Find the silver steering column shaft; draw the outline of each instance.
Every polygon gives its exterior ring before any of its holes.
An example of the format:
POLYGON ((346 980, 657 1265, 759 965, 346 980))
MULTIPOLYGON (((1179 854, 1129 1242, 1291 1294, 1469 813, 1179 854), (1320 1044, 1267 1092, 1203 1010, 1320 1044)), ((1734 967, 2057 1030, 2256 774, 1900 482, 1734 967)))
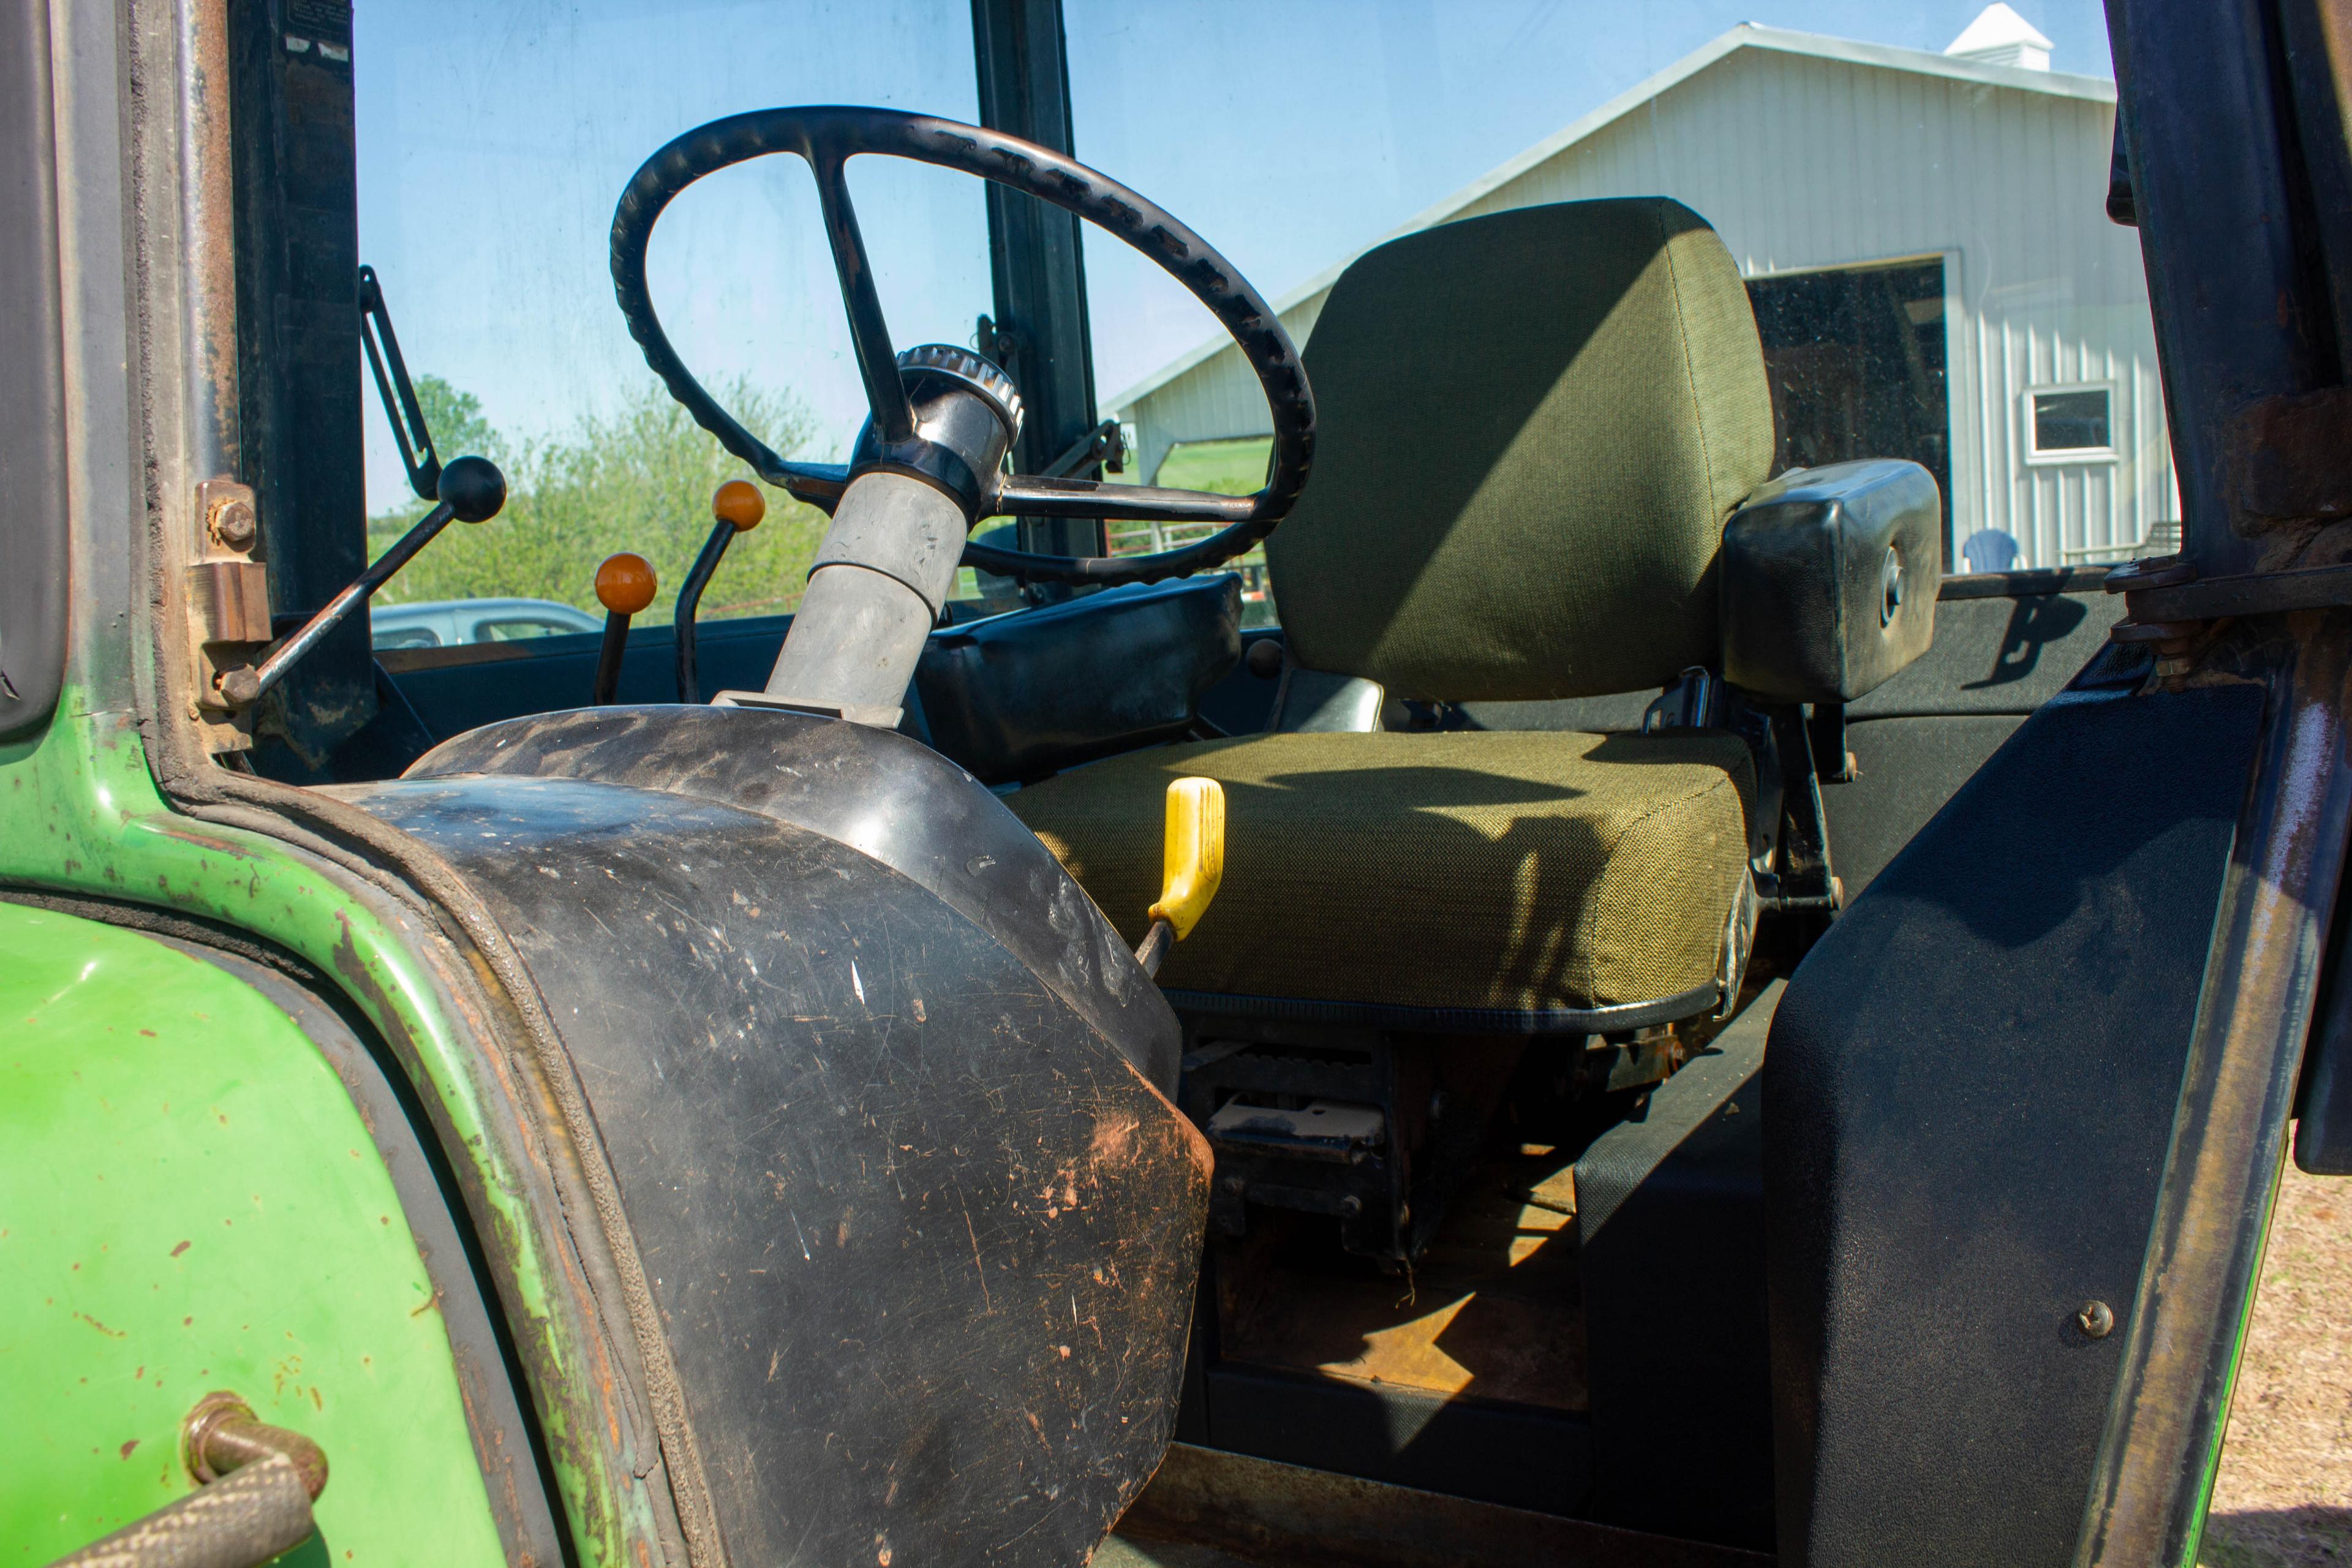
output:
POLYGON ((1020 428, 1022 404, 1009 379, 992 364, 966 350, 935 343, 908 350, 897 357, 915 418, 912 440, 886 443, 869 423, 858 439, 845 487, 811 571, 806 591, 763 692, 720 692, 716 704, 787 708, 888 728, 898 725, 917 661, 953 589, 966 536, 992 497, 1000 465, 1020 428))

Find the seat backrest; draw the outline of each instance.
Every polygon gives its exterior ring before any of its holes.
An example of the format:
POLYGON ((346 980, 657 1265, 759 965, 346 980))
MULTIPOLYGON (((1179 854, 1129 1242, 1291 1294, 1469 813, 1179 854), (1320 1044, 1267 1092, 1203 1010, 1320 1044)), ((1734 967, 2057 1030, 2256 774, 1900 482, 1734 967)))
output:
POLYGON ((1527 207, 1444 225, 1388 243, 1355 261, 1335 283, 1304 355, 1318 405, 1318 451, 1307 493, 1267 544, 1272 583, 1292 654, 1307 668, 1370 678, 1398 696, 1427 700, 1530 700, 1603 694, 1660 685, 1717 657, 1715 563, 1726 518, 1771 469, 1775 423, 1757 328, 1736 264, 1710 226, 1678 201, 1647 196, 1527 207))

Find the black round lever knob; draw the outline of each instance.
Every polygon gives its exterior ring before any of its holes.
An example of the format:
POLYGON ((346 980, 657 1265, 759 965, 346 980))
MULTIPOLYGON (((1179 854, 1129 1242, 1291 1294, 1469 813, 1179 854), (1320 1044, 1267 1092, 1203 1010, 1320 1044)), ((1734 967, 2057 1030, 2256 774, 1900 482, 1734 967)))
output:
POLYGON ((501 510, 507 496, 506 481, 498 468, 487 458, 476 456, 460 456, 443 465, 436 486, 437 500, 449 507, 455 518, 471 524, 489 520, 501 510))

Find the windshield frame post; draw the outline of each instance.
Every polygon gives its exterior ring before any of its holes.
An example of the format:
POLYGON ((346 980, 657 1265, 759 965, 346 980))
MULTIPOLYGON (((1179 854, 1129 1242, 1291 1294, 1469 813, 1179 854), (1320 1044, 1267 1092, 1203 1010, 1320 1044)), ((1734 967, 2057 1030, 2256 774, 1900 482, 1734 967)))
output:
POLYGON ((2308 164, 2329 151, 2303 144, 2279 19, 2269 6, 2195 0, 2106 0, 2126 174, 2146 264, 2182 513, 2182 558, 2200 579, 2254 573, 2294 500, 2263 494, 2305 489, 2300 474, 2256 473, 2256 467, 2311 467, 2278 451, 2270 426, 2297 400, 2342 384, 2328 273, 2345 264, 2313 209, 2308 164))
MULTIPOLYGON (((1096 426, 1097 416, 1081 226, 1078 216, 991 181, 986 186, 995 323, 1001 332, 994 354, 1020 389, 1028 415, 1013 457, 1017 472, 1039 473, 1096 426)), ((972 27, 981 124, 1075 156, 1062 0, 972 0, 972 27)), ((1024 517, 1018 521, 1018 544, 1023 551, 1056 555, 1100 555, 1108 552, 1102 520, 1024 517)), ((1098 462, 1073 470, 1070 479, 1099 479, 1098 462)))

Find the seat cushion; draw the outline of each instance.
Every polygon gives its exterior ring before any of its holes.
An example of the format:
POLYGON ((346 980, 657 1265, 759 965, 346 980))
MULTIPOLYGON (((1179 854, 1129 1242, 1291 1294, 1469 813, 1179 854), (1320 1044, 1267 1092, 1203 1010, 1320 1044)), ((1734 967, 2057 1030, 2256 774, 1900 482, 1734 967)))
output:
POLYGON ((1165 786, 1188 773, 1220 780, 1228 798, 1223 889, 1191 937, 1171 953, 1158 978, 1169 989, 1396 1006, 1539 1012, 1656 1001, 1709 984, 1726 921, 1745 872, 1746 816, 1754 777, 1745 744, 1721 732, 1623 735, 1469 731, 1432 733, 1282 733, 1150 749, 1066 773, 1009 796, 1006 803, 1049 846, 1129 942, 1140 941, 1160 882, 1165 786))

